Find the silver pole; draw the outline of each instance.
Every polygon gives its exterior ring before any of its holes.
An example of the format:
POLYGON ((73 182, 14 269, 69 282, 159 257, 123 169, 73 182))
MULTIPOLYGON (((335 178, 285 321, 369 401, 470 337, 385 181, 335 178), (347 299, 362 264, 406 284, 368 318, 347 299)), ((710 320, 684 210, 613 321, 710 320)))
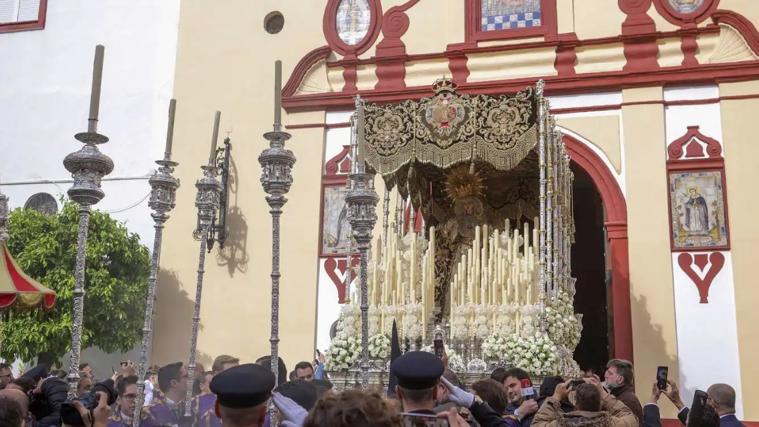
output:
POLYGON ((363 159, 359 150, 359 139, 363 137, 364 113, 361 98, 356 96, 355 100, 356 112, 353 122, 352 139, 352 147, 358 155, 353 157, 355 167, 350 176, 351 184, 351 189, 346 197, 346 202, 349 208, 349 214, 353 235, 356 241, 360 255, 361 329, 362 356, 360 366, 363 389, 368 389, 369 383, 368 373, 369 369, 368 334, 368 286, 367 282, 368 254, 371 243, 373 229, 377 219, 376 208, 379 198, 374 190, 373 181, 373 175, 366 172, 363 159))
MULTIPOLYGON (((275 119, 272 131, 263 135, 269 142, 269 147, 262 152, 258 159, 262 167, 262 174, 260 180, 264 190, 267 194, 266 198, 272 218, 272 262, 271 283, 272 287, 271 308, 271 331, 270 335, 271 355, 271 369, 275 376, 275 383, 279 384, 278 348, 279 336, 278 332, 279 322, 280 244, 280 218, 283 207, 288 199, 284 196, 288 193, 293 180, 291 172, 296 159, 292 151, 285 148, 285 141, 289 140, 292 135, 281 130, 280 114, 281 78, 281 61, 275 61, 275 119)), ((275 408, 271 404, 270 413, 273 424, 276 419, 275 408)))
POLYGON ((72 330, 72 340, 68 381, 70 398, 76 397, 79 374, 85 288, 86 247, 91 206, 98 203, 105 195, 101 188, 101 179, 112 172, 114 166, 112 160, 98 150, 97 145, 108 142, 107 136, 97 133, 98 114, 104 52, 104 46, 98 45, 95 52, 92 92, 88 122, 88 131, 76 134, 74 138, 85 144, 79 151, 67 155, 63 162, 64 166, 72 175, 74 183, 67 193, 71 199, 79 205, 79 222, 77 240, 77 254, 76 259, 72 330))
POLYGON ((545 257, 546 247, 546 134, 545 124, 546 118, 546 107, 543 95, 544 89, 544 83, 541 79, 537 84, 536 96, 538 100, 538 114, 539 138, 539 262, 540 266, 539 271, 539 280, 540 304, 543 305, 545 297, 546 287, 546 261, 545 257))
POLYGON ((160 258, 164 225, 169 218, 169 212, 175 207, 176 191, 179 186, 179 180, 173 177, 172 173, 178 163, 171 161, 171 147, 173 135, 174 112, 176 103, 173 98, 170 102, 166 149, 163 160, 155 161, 160 166, 149 181, 151 188, 151 196, 148 204, 154 211, 151 215, 154 221, 155 234, 148 285, 143 332, 138 369, 137 398, 132 423, 132 427, 140 427, 141 412, 144 401, 145 377, 148 364, 148 353, 152 340, 152 329, 158 270, 160 265, 160 258))
POLYGON ((195 184, 197 189, 195 203, 197 210, 197 227, 192 236, 200 242, 196 286, 196 292, 193 311, 191 335, 190 350, 187 369, 188 373, 187 384, 187 392, 185 401, 184 416, 187 418, 191 417, 193 384, 195 376, 197 344, 200 316, 201 303, 204 275, 204 266, 210 229, 215 220, 219 208, 222 188, 217 176, 215 149, 218 138, 218 124, 221 113, 217 111, 215 115, 215 122, 212 137, 212 151, 206 166, 201 166, 204 175, 195 184))

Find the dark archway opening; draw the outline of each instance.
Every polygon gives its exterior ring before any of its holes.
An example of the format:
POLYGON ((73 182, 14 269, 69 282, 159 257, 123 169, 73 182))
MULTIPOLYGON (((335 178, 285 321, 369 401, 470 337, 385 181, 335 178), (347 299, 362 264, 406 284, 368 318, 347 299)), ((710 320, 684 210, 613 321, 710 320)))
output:
POLYGON ((574 190, 575 243, 572 248, 572 271, 576 280, 575 312, 583 314, 583 333, 574 354, 575 359, 583 370, 591 368, 597 369, 603 367, 609 358, 609 313, 607 299, 604 221, 604 213, 602 201, 597 188, 589 174, 572 161, 572 169, 575 175, 574 190))

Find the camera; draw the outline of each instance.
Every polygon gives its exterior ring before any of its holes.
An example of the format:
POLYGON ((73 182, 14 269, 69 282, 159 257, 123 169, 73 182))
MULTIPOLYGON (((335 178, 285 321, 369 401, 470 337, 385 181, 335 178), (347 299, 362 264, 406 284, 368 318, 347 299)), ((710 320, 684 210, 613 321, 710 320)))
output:
POLYGON ((74 404, 75 401, 79 401, 85 408, 91 411, 98 406, 100 398, 98 392, 106 393, 107 401, 109 406, 115 403, 117 396, 115 389, 113 380, 109 379, 104 381, 96 383, 91 390, 78 398, 67 401, 61 404, 60 413, 62 422, 67 425, 78 426, 83 426, 84 423, 79 412, 74 404))
POLYGON ((580 385, 585 383, 586 382, 582 379, 574 379, 569 382, 568 387, 569 390, 573 390, 577 388, 580 385))

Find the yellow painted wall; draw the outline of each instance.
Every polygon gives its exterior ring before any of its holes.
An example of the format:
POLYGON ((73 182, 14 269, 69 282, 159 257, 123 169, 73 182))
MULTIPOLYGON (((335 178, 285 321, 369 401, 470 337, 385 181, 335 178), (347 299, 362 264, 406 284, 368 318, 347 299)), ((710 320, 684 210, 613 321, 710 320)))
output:
POLYGON ((622 168, 620 130, 620 121, 619 116, 615 113, 610 114, 575 117, 557 117, 557 124, 570 130, 580 135, 602 150, 614 167, 616 172, 620 173, 622 168))
MULTIPOLYGON (((756 183, 759 179, 759 169, 756 162, 759 157, 759 148, 755 139, 755 117, 759 107, 759 99, 721 101, 724 152, 727 182, 727 192, 729 207, 730 234, 736 304, 736 314, 744 409, 744 420, 759 420, 759 392, 755 386, 756 381, 759 377, 759 366, 755 362, 759 349, 759 312, 756 308, 759 295, 756 285, 757 244, 759 240, 759 229, 755 214, 759 208, 756 198, 756 183)), ((720 84, 720 96, 748 94, 759 94, 759 81, 725 84, 720 84)))
MULTIPOLYGON (((260 170, 257 157, 267 144, 261 135, 270 129, 273 118, 273 64, 275 59, 282 59, 285 78, 305 53, 323 44, 321 19, 312 19, 323 15, 323 2, 284 2, 276 0, 227 0, 222 7, 218 2, 190 0, 182 2, 181 8, 175 88, 178 105, 175 136, 176 157, 180 165, 176 172, 182 183, 178 192, 177 207, 167 225, 159 289, 153 361, 159 363, 187 359, 199 244, 190 237, 195 226, 194 183, 208 154, 213 112, 217 109, 222 111, 221 133, 231 130, 233 145, 233 192, 230 196, 230 223, 234 234, 228 241, 229 250, 220 253, 216 247, 207 257, 198 349, 203 363, 222 353, 233 354, 248 362, 269 352, 271 241, 271 220, 259 180, 260 170), (285 27, 278 35, 269 35, 263 28, 264 15, 278 9, 285 17, 285 27)), ((282 218, 282 258, 281 303, 285 308, 281 312, 281 353, 291 368, 296 361, 313 359, 315 320, 319 200, 324 129, 295 130, 288 144, 298 159, 293 172, 294 180, 282 218)))
MULTIPOLYGON (((176 158, 181 163, 176 173, 182 181, 176 208, 166 230, 159 289, 153 360, 157 364, 187 359, 199 244, 190 237, 196 220, 194 183, 207 156, 213 111, 222 110, 222 135, 229 130, 234 144, 230 225, 233 233, 224 252, 216 248, 207 256, 199 350, 202 362, 207 363, 220 353, 229 353, 249 361, 269 352, 271 220, 259 181, 260 169, 256 158, 267 145, 261 134, 271 129, 273 96, 273 60, 283 60, 285 81, 301 56, 325 43, 322 32, 323 1, 227 0, 222 3, 205 0, 184 0, 181 6, 175 89, 178 105, 175 136, 176 158), (263 16, 276 9, 285 15, 285 29, 275 36, 263 30, 263 16)), ((678 376, 671 258, 669 248, 664 143, 664 111, 662 105, 624 105, 621 120, 617 116, 559 118, 559 124, 581 134, 604 151, 618 172, 624 165, 629 223, 630 274, 634 349, 639 397, 645 399, 656 365, 670 365, 672 379, 678 376), (625 130, 620 141, 619 125, 625 130)), ((298 159, 294 169, 294 181, 282 219, 281 353, 289 365, 312 358, 315 325, 319 204, 324 129, 295 129, 288 145, 298 159)), ((759 350, 758 337, 751 327, 759 323, 752 271, 759 232, 751 213, 759 209, 751 198, 758 171, 754 163, 759 150, 749 137, 759 100, 722 101, 723 136, 727 154, 728 194, 732 205, 745 208, 730 210, 738 326, 746 419, 759 419, 758 395, 750 385, 759 375, 751 356, 759 350)), ((408 12, 412 24, 404 39, 409 54, 439 52, 451 43, 464 42, 463 1, 421 1, 408 12)), ((559 31, 575 31, 580 39, 618 36, 624 15, 613 0, 559 0, 559 31)), ((551 49, 470 56, 471 81, 554 73, 551 49)), ((621 43, 578 48, 577 73, 622 69, 624 62, 621 43)), ((444 60, 428 60, 407 64, 407 85, 429 85, 447 67, 444 60)), ((311 81, 317 86, 339 91, 343 86, 342 69, 320 67, 311 81)), ((737 10, 755 22, 759 21, 759 2, 752 0, 721 0, 720 8, 737 10)), ((624 102, 662 100, 662 87, 623 90, 624 102)), ((665 66, 676 65, 682 59, 676 41, 667 39, 660 62, 665 66)), ((284 117, 286 124, 324 123, 324 110, 284 117)), ((759 83, 751 85, 721 84, 721 95, 759 94, 759 83)), ((359 88, 371 89, 377 81, 373 65, 359 69, 359 88)), ((382 3, 385 10, 404 1, 389 0, 382 3)), ((670 29, 660 17, 654 17, 661 31, 670 29)), ((718 40, 704 40, 712 51, 718 40)), ((363 57, 374 55, 373 47, 363 57)))
MULTIPOLYGON (((641 401, 650 395, 650 386, 658 365, 670 366, 670 378, 678 378, 677 365, 677 350, 671 258, 668 237, 669 233, 666 185, 665 146, 665 119, 663 105, 626 105, 622 109, 626 178, 631 303, 636 382, 636 391, 641 401)), ((662 87, 623 90, 623 101, 627 103, 648 100, 662 100, 662 87)), ((669 407, 663 407, 663 416, 674 417, 669 407)))

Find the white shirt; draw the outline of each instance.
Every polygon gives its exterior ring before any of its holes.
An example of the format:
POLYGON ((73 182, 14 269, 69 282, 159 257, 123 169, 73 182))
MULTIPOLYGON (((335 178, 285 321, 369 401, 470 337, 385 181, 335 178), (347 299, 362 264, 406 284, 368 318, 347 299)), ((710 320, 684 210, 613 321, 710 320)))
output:
POLYGON ((151 381, 147 380, 145 382, 145 397, 144 404, 145 406, 150 405, 153 399, 153 393, 154 387, 151 381))

